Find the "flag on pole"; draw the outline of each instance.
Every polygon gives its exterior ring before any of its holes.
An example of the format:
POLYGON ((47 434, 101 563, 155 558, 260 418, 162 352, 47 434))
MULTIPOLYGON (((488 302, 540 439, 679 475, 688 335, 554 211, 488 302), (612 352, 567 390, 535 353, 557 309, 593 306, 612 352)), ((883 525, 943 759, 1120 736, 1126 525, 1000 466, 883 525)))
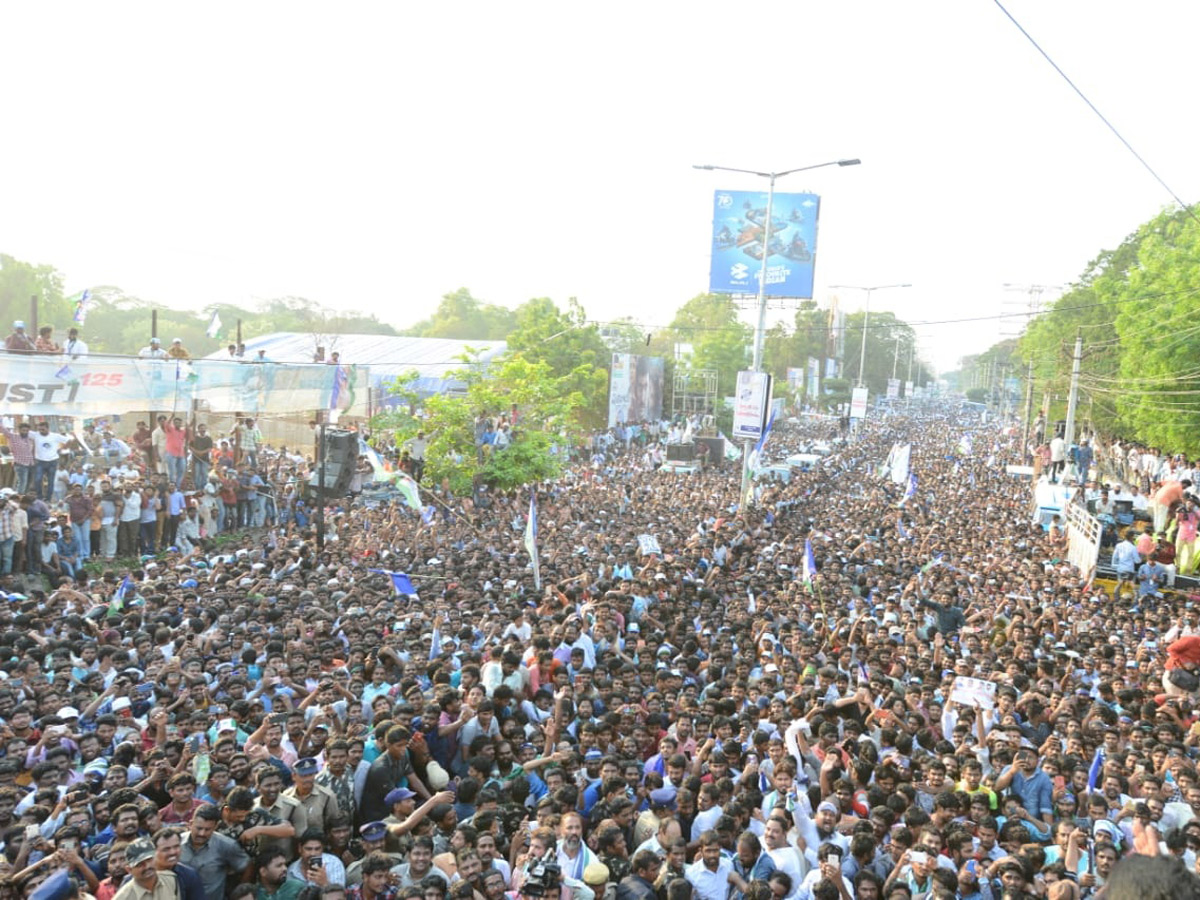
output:
POLYGON ((440 630, 436 620, 432 632, 431 645, 429 655, 429 661, 434 661, 440 656, 442 651, 440 630))
POLYGON ((417 592, 410 578, 405 573, 379 569, 369 569, 368 571, 375 574, 383 574, 388 576, 397 595, 408 596, 415 596, 417 592))
POLYGON ((924 574, 931 570, 931 569, 942 565, 942 554, 939 553, 937 556, 932 559, 921 568, 920 573, 924 574))
POLYGON ((73 315, 73 322, 78 325, 84 325, 85 323, 91 298, 90 289, 85 290, 71 298, 75 304, 73 315))
POLYGON ((775 418, 777 410, 772 408, 767 424, 763 432, 752 451, 750 458, 750 467, 752 471, 757 471, 760 467, 762 451, 769 437, 775 418))
POLYGON ((72 373, 69 364, 64 364, 60 369, 55 372, 55 377, 61 380, 70 381, 72 377, 72 373))
POLYGON ((805 543, 805 552, 802 564, 802 581, 806 589, 811 593, 813 590, 813 578, 816 573, 816 565, 811 540, 806 538, 805 543))
POLYGON ((211 339, 219 339, 222 326, 222 322, 218 311, 214 310, 212 317, 206 331, 206 335, 211 339))
POLYGON ((123 609, 127 598, 135 589, 131 576, 127 574, 122 581, 113 595, 110 605, 111 610, 118 611, 123 609))
POLYGON ((418 485, 407 473, 397 472, 392 477, 392 483, 407 505, 414 510, 420 511, 423 505, 420 499, 420 490, 418 485))
POLYGON ((540 591, 541 586, 540 575, 540 568, 537 543, 537 520, 536 491, 531 491, 529 513, 524 537, 525 547, 530 556, 534 574, 535 588, 540 591))
POLYGON ((1104 748, 1101 744, 1097 749, 1088 773, 1087 790, 1090 795, 1094 791, 1099 780, 1105 760, 1105 753, 1104 748))
POLYGON ((910 473, 908 479, 908 483, 904 497, 905 502, 911 499, 915 496, 918 481, 915 473, 910 473))

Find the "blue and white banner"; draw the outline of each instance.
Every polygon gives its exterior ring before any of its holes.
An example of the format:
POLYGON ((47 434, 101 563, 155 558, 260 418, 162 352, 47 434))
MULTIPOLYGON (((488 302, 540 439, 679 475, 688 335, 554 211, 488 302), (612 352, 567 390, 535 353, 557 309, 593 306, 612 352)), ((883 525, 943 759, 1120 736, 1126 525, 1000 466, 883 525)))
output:
MULTIPOLYGON (((757 294, 763 265, 763 244, 766 228, 767 192, 717 191, 715 195, 710 280, 710 291, 716 293, 757 294)), ((773 197, 767 256, 767 274, 764 292, 769 297, 812 298, 817 226, 820 199, 817 195, 804 193, 789 194, 775 193, 773 197)))
POLYGON ((72 360, 67 366, 59 356, 0 355, 0 404, 9 415, 48 415, 82 417, 109 416, 151 410, 191 411, 193 400, 203 400, 212 412, 265 413, 330 408, 337 384, 338 407, 342 412, 365 411, 369 370, 363 366, 341 367, 313 364, 254 363, 250 361, 150 359, 96 356, 72 360))

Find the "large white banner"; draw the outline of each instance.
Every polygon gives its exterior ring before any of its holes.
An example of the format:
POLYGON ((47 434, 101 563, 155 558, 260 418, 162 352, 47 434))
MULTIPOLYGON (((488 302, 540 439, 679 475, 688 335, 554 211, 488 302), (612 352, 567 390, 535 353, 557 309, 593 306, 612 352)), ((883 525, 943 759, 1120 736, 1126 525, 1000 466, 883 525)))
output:
POLYGON ((197 399, 213 412, 278 413, 323 409, 355 414, 366 412, 368 373, 367 367, 318 364, 302 365, 215 360, 162 360, 94 356, 81 360, 64 361, 60 356, 0 354, 0 412, 7 415, 46 415, 91 417, 150 411, 188 413, 197 399))

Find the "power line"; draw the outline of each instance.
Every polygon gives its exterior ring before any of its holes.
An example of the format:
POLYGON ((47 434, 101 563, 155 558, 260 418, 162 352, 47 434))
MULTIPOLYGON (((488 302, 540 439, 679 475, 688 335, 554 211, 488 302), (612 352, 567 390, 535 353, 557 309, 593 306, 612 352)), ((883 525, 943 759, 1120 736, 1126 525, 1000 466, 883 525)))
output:
MULTIPOLYGON (((900 320, 878 324, 866 324, 867 329, 889 330, 905 327, 915 329, 930 326, 1001 320, 1011 318, 1038 316, 1050 317, 1058 313, 1200 293, 1200 286, 1149 294, 1064 306, 1055 306, 1035 314, 1029 310, 991 315, 938 320, 929 320, 906 322, 900 320)), ((723 331, 730 326, 718 326, 658 324, 641 323, 640 328, 656 331, 666 331, 706 333, 723 331)), ((836 326, 818 324, 804 327, 805 331, 817 333, 837 330, 836 326)), ((590 325, 620 325, 629 323, 618 320, 587 320, 590 325)), ((863 326, 845 324, 844 329, 848 332, 861 332, 863 326)))
POLYGON ((1191 218, 1200 223, 1200 219, 1195 213, 1135 149, 1120 132, 1100 111, 1063 70, 1004 6, 1001 0, 994 0, 995 4, 1081 99, 1155 180, 1172 196, 1175 201, 1191 218))

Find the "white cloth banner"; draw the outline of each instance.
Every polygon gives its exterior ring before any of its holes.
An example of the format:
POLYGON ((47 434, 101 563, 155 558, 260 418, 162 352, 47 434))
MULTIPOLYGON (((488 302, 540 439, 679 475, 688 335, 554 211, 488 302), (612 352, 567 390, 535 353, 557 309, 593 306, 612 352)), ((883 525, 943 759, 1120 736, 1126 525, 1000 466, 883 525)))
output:
POLYGON ((216 360, 181 360, 91 356, 86 359, 65 361, 57 356, 0 354, 0 403, 9 415, 46 415, 94 417, 155 410, 188 414, 194 400, 203 401, 211 411, 256 413, 330 409, 346 412, 366 412, 368 368, 314 364, 287 364, 216 360))

